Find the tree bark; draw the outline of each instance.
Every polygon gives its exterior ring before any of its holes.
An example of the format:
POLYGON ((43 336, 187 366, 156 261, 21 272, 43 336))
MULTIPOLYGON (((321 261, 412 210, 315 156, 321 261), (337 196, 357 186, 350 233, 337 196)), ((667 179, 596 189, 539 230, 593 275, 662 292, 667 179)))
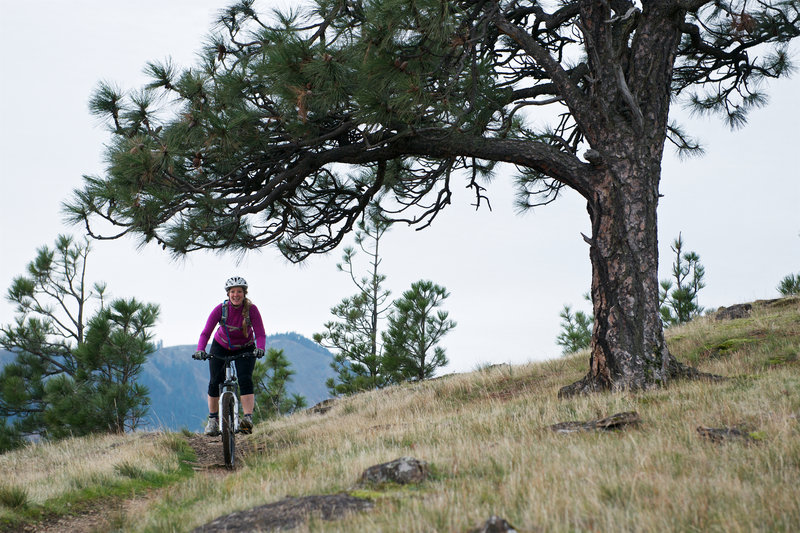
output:
MULTIPOLYGON (((664 385, 673 377, 683 376, 698 377, 703 375, 679 363, 668 351, 659 310, 657 212, 661 166, 669 109, 669 88, 680 35, 678 28, 685 14, 667 2, 645 4, 636 36, 625 53, 617 55, 597 46, 592 66, 601 81, 594 104, 604 119, 585 128, 593 150, 594 177, 590 195, 586 195, 592 227, 590 249, 594 322, 589 373, 582 379, 559 390, 559 398, 602 390, 645 390, 664 385)), ((583 29, 592 43, 608 42, 607 14, 595 3, 582 4, 583 29)))
POLYGON ((642 154, 631 150, 615 152, 619 155, 598 170, 599 183, 588 206, 592 227, 590 258, 592 266, 592 295, 594 315, 594 332, 591 347, 590 371, 584 379, 561 390, 559 396, 603 390, 627 390, 646 389, 666 383, 669 373, 670 354, 665 342, 659 310, 658 287, 657 209, 659 169, 648 163, 642 154))
POLYGON ((659 310, 657 219, 658 189, 660 178, 660 159, 649 158, 648 151, 629 143, 627 149, 619 142, 613 152, 620 155, 612 159, 606 158, 596 174, 601 181, 588 205, 592 228, 590 251, 594 321, 589 372, 583 379, 559 390, 559 398, 605 390, 646 390, 665 385, 671 379, 680 377, 720 380, 725 378, 699 372, 678 362, 670 353, 664 337, 664 329, 659 310))

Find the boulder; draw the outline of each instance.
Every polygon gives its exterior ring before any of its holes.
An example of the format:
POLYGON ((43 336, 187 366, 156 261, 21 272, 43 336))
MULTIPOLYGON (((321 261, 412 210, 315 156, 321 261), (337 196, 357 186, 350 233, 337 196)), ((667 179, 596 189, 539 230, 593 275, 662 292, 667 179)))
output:
POLYGON ((730 320, 734 319, 747 318, 752 310, 752 306, 749 302, 744 304, 738 304, 728 307, 721 307, 715 312, 715 320, 730 320))
POLYGON ((492 516, 479 527, 469 530, 469 533, 516 533, 516 529, 503 518, 496 516, 492 516))
POLYGON ((374 504, 369 500, 354 497, 344 493, 324 495, 314 495, 302 497, 288 497, 280 501, 225 515, 193 530, 192 533, 219 533, 235 531, 269 531, 293 529, 307 522, 311 516, 324 520, 335 520, 341 518, 349 513, 368 510, 373 508, 374 504))
POLYGON ((311 414, 319 414, 321 415, 326 413, 333 407, 335 400, 334 398, 330 398, 320 402, 309 408, 306 411, 311 414))
POLYGON ((702 426, 698 426, 697 431, 700 436, 705 439, 715 443, 720 443, 728 441, 741 441, 747 443, 753 443, 757 441, 758 432, 751 432, 736 428, 729 428, 725 427, 719 428, 714 428, 702 426))
POLYGON ((372 466, 365 470, 362 474, 359 481, 360 484, 370 484, 377 485, 387 483, 407 484, 414 483, 419 483, 428 478, 429 470, 427 463, 416 459, 412 457, 402 457, 389 462, 372 466))

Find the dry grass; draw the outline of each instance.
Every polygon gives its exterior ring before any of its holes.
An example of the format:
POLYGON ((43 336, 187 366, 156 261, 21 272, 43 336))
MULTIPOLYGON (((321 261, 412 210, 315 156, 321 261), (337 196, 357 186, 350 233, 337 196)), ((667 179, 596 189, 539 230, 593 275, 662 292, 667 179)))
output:
MULTIPOLYGON (((143 475, 148 472, 167 472, 177 470, 179 466, 174 447, 169 444, 175 437, 151 434, 107 435, 89 438, 72 438, 54 443, 34 444, 15 451, 0 455, 0 470, 3 474, 0 486, 24 492, 27 506, 44 504, 49 501, 69 499, 70 495, 85 489, 94 490, 100 487, 113 485, 117 481, 143 475)), ((0 517, 5 516, 6 506, 0 505, 0 517)))
MULTIPOLYGON (((221 515, 287 497, 352 490, 377 501, 374 510, 334 522, 313 520, 299 531, 466 531, 494 515, 501 515, 521 531, 794 531, 800 529, 800 371, 800 298, 756 310, 749 319, 719 322, 707 317, 667 332, 671 349, 683 361, 692 361, 702 370, 732 377, 724 383, 676 382, 665 389, 640 393, 600 394, 563 401, 556 398, 558 388, 581 377, 586 371, 587 353, 548 362, 516 366, 502 365, 470 373, 371 392, 340 400, 324 415, 301 414, 258 426, 251 438, 257 452, 248 459, 246 466, 225 477, 198 474, 173 486, 166 497, 130 518, 124 527, 129 531, 188 531, 221 515), (356 480, 366 467, 408 455, 429 462, 434 475, 420 486, 355 489, 356 480), (610 433, 557 434, 548 428, 554 423, 595 418, 623 411, 638 411, 643 422, 636 428, 610 433), (695 429, 699 426, 742 428, 756 439, 716 444, 702 439, 695 429)), ((16 467, 17 461, 0 455, 2 471, 13 465, 32 498, 47 498, 50 492, 35 480, 55 475, 57 459, 45 472, 27 472, 35 461, 23 461, 28 467, 16 467)), ((92 441, 93 457, 114 454, 113 441, 92 441)), ((82 451, 61 451, 61 461, 76 462, 82 451)), ((123 459, 105 458, 104 476, 123 459)), ((80 466, 71 464, 72 478, 80 478, 80 466)))

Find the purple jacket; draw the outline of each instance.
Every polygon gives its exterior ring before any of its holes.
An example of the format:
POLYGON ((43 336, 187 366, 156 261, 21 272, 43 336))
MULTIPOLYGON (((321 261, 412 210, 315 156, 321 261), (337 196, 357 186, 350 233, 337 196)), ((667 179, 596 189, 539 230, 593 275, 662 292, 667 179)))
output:
POLYGON ((205 351, 209 339, 214 328, 219 325, 214 335, 214 339, 222 346, 230 350, 240 348, 255 340, 256 347, 264 349, 266 336, 260 313, 255 305, 251 305, 249 311, 250 322, 251 326, 246 337, 242 332, 241 326, 243 321, 242 306, 236 307, 226 301, 228 306, 227 318, 226 323, 227 327, 220 325, 222 314, 222 303, 213 309, 200 336, 197 347, 197 351, 205 351))

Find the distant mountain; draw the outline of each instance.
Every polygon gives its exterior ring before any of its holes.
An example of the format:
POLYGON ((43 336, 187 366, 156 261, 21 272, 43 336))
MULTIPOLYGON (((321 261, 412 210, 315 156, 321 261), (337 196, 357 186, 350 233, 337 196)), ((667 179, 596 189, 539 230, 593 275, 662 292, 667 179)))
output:
MULTIPOLYGON (((195 344, 169 347, 161 347, 148 358, 138 382, 149 388, 151 404, 149 412, 143 424, 144 428, 163 428, 173 430, 184 428, 194 431, 202 429, 207 413, 208 363, 194 360, 190 357, 196 348, 195 344)), ((330 396, 325 385, 326 380, 335 375, 330 366, 333 356, 328 350, 297 333, 285 333, 267 336, 266 347, 283 350, 295 373, 287 387, 290 393, 296 393, 305 397, 309 406, 316 404, 330 396)), ((0 366, 12 361, 15 357, 10 353, 0 349, 0 366)))

